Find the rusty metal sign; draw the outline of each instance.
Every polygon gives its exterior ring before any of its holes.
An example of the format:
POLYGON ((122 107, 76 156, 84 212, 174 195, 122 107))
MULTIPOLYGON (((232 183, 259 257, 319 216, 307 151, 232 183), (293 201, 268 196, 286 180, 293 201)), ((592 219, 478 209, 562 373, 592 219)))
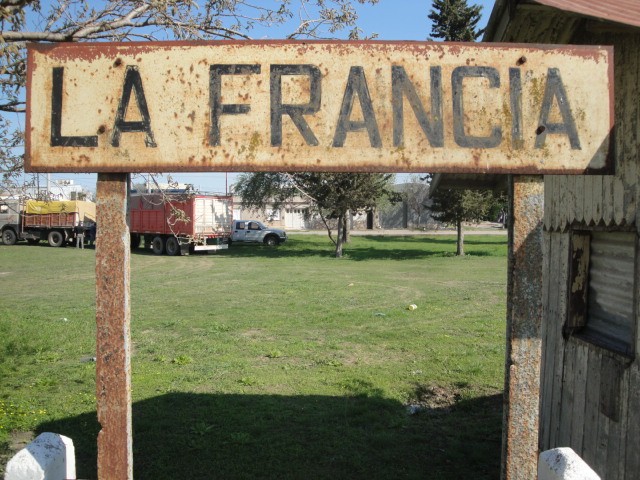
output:
POLYGON ((613 50, 609 47, 434 43, 422 42, 189 42, 28 45, 26 169, 33 172, 294 171, 342 171, 484 173, 611 173, 610 143, 613 124, 613 50))

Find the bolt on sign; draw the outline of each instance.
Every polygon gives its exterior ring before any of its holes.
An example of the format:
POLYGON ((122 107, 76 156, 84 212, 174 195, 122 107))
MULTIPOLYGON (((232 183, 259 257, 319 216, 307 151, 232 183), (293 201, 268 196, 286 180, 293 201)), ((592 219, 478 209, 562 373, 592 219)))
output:
POLYGON ((361 171, 499 173, 604 173, 612 170, 609 152, 613 122, 613 52, 611 47, 435 43, 421 42, 222 42, 115 43, 28 45, 26 169, 33 172, 298 171, 361 171))

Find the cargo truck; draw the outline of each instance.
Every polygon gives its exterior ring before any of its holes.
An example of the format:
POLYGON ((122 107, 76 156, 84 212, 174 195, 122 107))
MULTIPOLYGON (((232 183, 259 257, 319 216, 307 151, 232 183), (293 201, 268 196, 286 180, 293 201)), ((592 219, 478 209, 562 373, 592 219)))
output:
POLYGON ((228 248, 233 208, 233 196, 226 196, 199 194, 168 194, 153 193, 151 194, 132 194, 129 203, 129 220, 132 248, 138 248, 143 244, 145 248, 149 248, 157 255, 184 255, 199 251, 215 251, 228 248))
POLYGON ((3 244, 12 246, 20 240, 25 240, 31 244, 36 244, 43 240, 48 241, 49 245, 55 247, 61 247, 74 242, 78 233, 88 231, 96 220, 96 208, 95 203, 87 201, 45 201, 31 200, 21 201, 17 199, 0 199, 0 227, 3 244))

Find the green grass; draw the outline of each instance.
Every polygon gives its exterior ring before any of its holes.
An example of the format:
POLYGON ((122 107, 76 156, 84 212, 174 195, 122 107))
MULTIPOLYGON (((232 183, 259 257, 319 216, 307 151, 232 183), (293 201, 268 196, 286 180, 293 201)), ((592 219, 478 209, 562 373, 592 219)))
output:
MULTIPOLYGON (((292 234, 290 242, 275 249, 258 246, 235 246, 220 254, 162 258, 145 253, 133 253, 131 263, 134 429, 134 475, 140 479, 209 478, 365 478, 496 479, 499 470, 506 286, 506 237, 467 235, 465 258, 456 258, 454 237, 353 237, 343 259, 332 258, 332 246, 325 236, 292 234), (407 414, 407 405, 417 406, 418 414, 407 414)), ((95 478, 95 440, 98 428, 95 416, 95 292, 94 251, 21 245, 0 247, 0 444, 6 450, 14 431, 56 431, 75 440, 79 478, 95 478)))

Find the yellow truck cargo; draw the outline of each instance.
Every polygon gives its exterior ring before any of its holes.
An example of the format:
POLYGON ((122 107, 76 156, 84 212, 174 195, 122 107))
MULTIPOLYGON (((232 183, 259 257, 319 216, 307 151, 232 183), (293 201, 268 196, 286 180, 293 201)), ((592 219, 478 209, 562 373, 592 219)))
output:
POLYGON ((74 241, 79 234, 84 234, 91 230, 96 220, 96 208, 95 203, 88 201, 50 201, 28 200, 21 202, 15 199, 0 200, 0 226, 3 243, 7 245, 13 245, 19 240, 25 240, 33 244, 46 240, 51 246, 58 247, 63 246, 74 241))

